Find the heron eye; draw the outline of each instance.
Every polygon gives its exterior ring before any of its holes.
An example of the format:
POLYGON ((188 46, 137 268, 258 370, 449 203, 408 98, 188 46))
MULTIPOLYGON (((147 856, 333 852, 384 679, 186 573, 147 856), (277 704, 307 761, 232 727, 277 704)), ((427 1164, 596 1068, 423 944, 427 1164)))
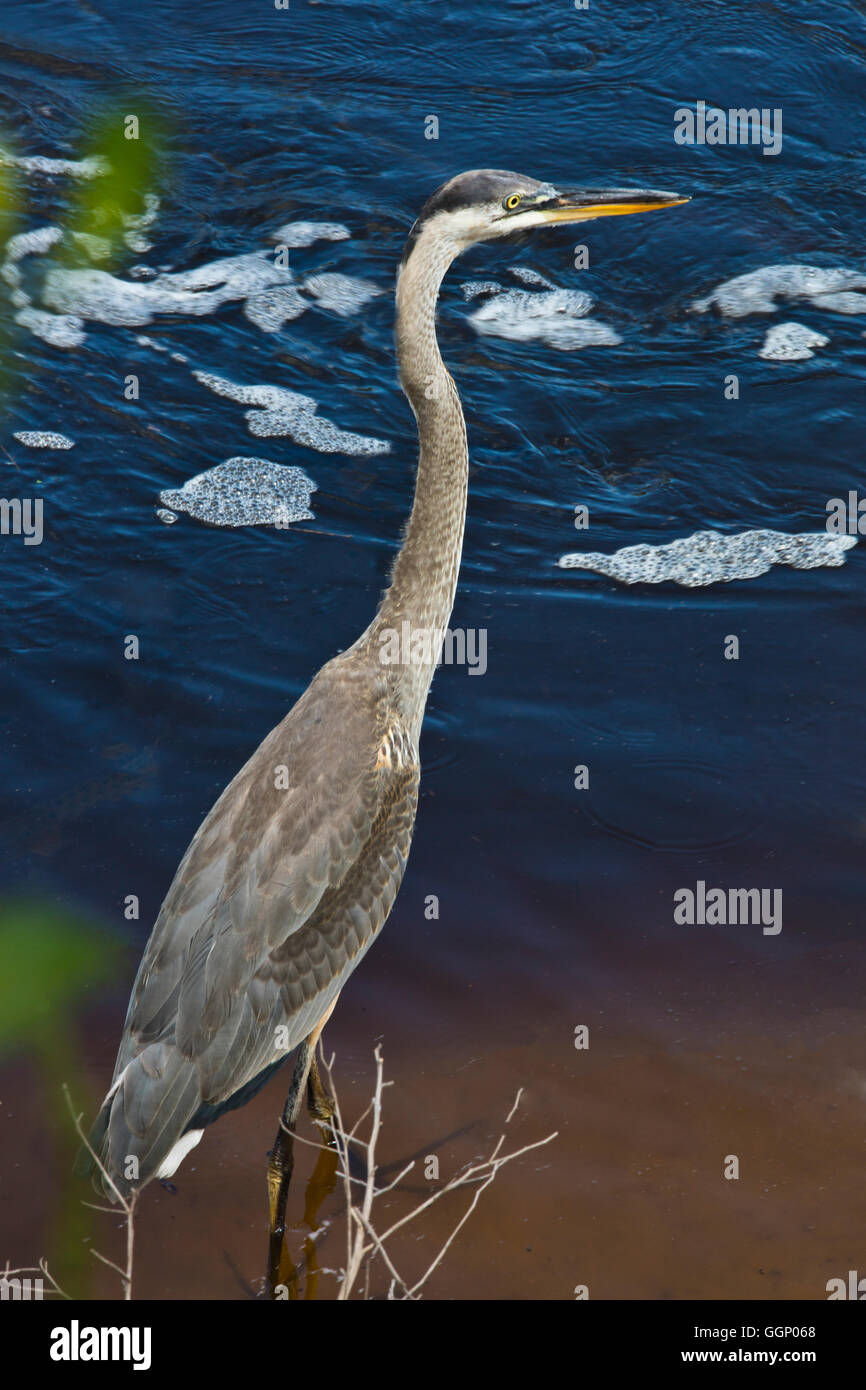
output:
POLYGON ((508 196, 504 201, 503 205, 506 211, 513 211, 518 207, 522 199, 522 195, 515 193, 508 196))

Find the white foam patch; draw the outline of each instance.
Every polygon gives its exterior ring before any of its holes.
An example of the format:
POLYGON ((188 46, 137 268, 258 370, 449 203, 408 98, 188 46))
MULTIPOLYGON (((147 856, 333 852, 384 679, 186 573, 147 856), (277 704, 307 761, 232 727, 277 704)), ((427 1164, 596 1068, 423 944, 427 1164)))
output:
POLYGON ((817 307, 827 309, 834 312, 852 315, 866 313, 866 294, 850 292, 840 292, 813 296, 811 302, 817 307))
POLYGON ((349 317, 355 314, 367 303, 384 292, 380 287, 371 282, 358 278, 334 272, 328 272, 309 277, 303 283, 304 290, 315 297, 319 307, 326 309, 343 317, 349 317))
POLYGON ((113 325, 138 326, 151 323, 156 312, 171 312, 171 304, 175 302, 178 313, 187 310, 180 297, 175 301, 166 296, 161 299, 151 293, 152 285, 125 282, 104 271, 96 269, 70 269, 58 267, 48 271, 43 288, 43 301, 50 309, 76 317, 81 320, 88 319, 113 325))
POLYGON ((777 361, 799 361, 814 357, 813 348, 825 346, 829 341, 827 337, 810 329, 804 325, 792 321, 774 325, 768 330, 759 355, 763 359, 777 361))
POLYGON ((145 326, 161 314, 207 316, 226 303, 244 299, 291 278, 289 272, 275 265, 268 252, 258 251, 233 257, 223 258, 188 271, 161 274, 149 282, 123 280, 103 270, 53 267, 47 273, 43 289, 43 301, 50 309, 82 318, 118 326, 145 326))
POLYGON ((16 156, 0 146, 0 165, 16 167, 27 173, 38 173, 48 175, 64 175, 88 179, 93 179, 110 171, 110 164, 101 156, 92 156, 77 160, 36 156, 16 156))
POLYGON ((344 453, 354 455, 373 455, 391 452, 388 442, 342 430, 331 422, 317 415, 318 405, 312 398, 286 388, 268 385, 241 385, 204 371, 194 371, 193 376, 216 394, 244 404, 255 405, 261 409, 248 411, 245 416, 251 433, 258 437, 288 436, 298 443, 325 453, 344 453))
POLYGON ((144 202, 144 210, 141 214, 133 215, 127 215, 124 219, 124 229, 123 239, 126 246, 136 254, 144 254, 152 249, 152 244, 144 234, 155 222, 160 206, 160 201, 157 195, 150 193, 145 195, 144 202))
MULTIPOLYGON (((23 290, 18 262, 26 255, 44 254, 64 237, 61 228, 48 226, 11 237, 0 272, 16 297, 17 321, 47 342, 62 347, 78 346, 85 338, 84 325, 88 321, 123 327, 145 327, 161 316, 207 317, 228 302, 241 302, 247 319, 262 331, 273 334, 315 304, 347 318, 384 291, 371 282, 332 272, 310 277, 303 286, 309 298, 302 294, 289 268, 276 265, 272 251, 263 250, 217 259, 191 270, 175 272, 163 267, 160 274, 143 264, 133 267, 127 280, 98 267, 49 266, 42 287, 42 308, 36 309, 23 290)), ((293 246, 307 246, 318 240, 341 240, 349 237, 348 229, 337 223, 298 222, 281 228, 274 238, 293 246)), ((151 248, 144 234, 159 213, 159 198, 148 193, 143 213, 125 218, 124 242, 139 254, 151 248)), ((108 258, 112 247, 106 239, 89 234, 72 233, 76 243, 94 263, 108 258)))
POLYGON ((28 304, 15 315, 15 321, 39 338, 54 347, 69 348, 78 346, 86 340, 83 320, 73 315, 58 315, 34 308, 28 304))
POLYGON ((557 288, 550 280, 532 268, 517 265, 510 268, 511 274, 525 284, 538 288, 549 289, 551 290, 557 288))
POLYGON ((503 287, 499 282, 489 281, 477 281, 475 282, 466 282, 461 287, 464 299, 470 301, 483 295, 495 294, 501 292, 503 287))
POLYGON ((13 235, 6 244, 6 262, 17 262, 27 255, 36 254, 44 254, 64 236, 61 228, 53 225, 47 225, 42 227, 13 235))
MULTIPOLYGON (((295 521, 314 519, 309 507, 310 498, 317 485, 300 468, 280 465, 264 459, 236 456, 188 480, 181 488, 161 491, 159 500, 164 508, 182 512, 215 526, 234 527, 253 525, 272 525, 282 528, 295 521)), ((162 521, 168 519, 158 512, 162 521)))
POLYGON ((39 448, 65 450, 74 447, 74 441, 62 434, 43 431, 17 431, 12 435, 16 440, 30 447, 39 448))
MULTIPOLYGON (((124 226, 123 241, 130 250, 142 254, 153 248, 143 233, 156 219, 160 204, 159 198, 153 194, 146 194, 144 200, 144 211, 139 214, 123 215, 124 226)), ((111 240, 91 233, 74 231, 69 234, 77 247, 92 261, 104 261, 110 259, 114 248, 111 240)), ((50 236, 45 245, 30 245, 26 252, 42 252, 64 235, 59 228, 44 228, 39 231, 50 236)), ((13 238, 9 245, 10 249, 17 238, 13 238)), ((36 234, 28 234, 34 241, 36 234)))
POLYGON ((488 299, 469 316, 469 321, 479 334, 519 341, 539 340, 557 349, 569 351, 592 345, 616 345, 623 340, 606 324, 586 317, 593 304, 592 296, 585 292, 562 289, 554 289, 535 293, 524 290, 510 290, 488 299))
POLYGON ((350 233, 344 225, 332 222, 299 221, 285 224, 274 232, 271 239, 276 242, 291 248, 307 247, 320 240, 338 241, 350 238, 350 233))
POLYGON ((247 301, 244 308, 245 315, 255 326, 268 333, 276 332, 287 322, 296 319, 310 307, 309 303, 292 285, 273 287, 251 297, 247 301))
POLYGON ((856 544, 857 537, 829 535, 825 532, 792 535, 769 530, 755 530, 732 535, 706 530, 661 546, 639 545, 627 547, 609 555, 598 553, 573 553, 562 556, 558 562, 560 567, 592 570, 627 584, 673 582, 686 587, 698 587, 720 582, 756 577, 765 573, 776 563, 799 569, 842 566, 846 551, 856 544))
POLYGON ((59 227, 50 225, 13 235, 5 247, 5 257, 0 268, 0 276, 12 289, 11 299, 16 309, 15 321, 52 346, 68 348, 80 345, 85 339, 83 319, 73 316, 59 316, 34 307, 29 295, 21 288, 22 278, 19 264, 26 256, 46 254, 64 235, 59 227))
POLYGON ((764 267, 722 283, 708 297, 693 301, 691 309, 702 314, 715 306, 724 317, 737 318, 756 313, 774 313, 777 309, 776 299, 803 300, 830 311, 851 314, 866 312, 866 295, 853 292, 866 287, 866 274, 845 268, 825 268, 794 264, 783 264, 764 267))

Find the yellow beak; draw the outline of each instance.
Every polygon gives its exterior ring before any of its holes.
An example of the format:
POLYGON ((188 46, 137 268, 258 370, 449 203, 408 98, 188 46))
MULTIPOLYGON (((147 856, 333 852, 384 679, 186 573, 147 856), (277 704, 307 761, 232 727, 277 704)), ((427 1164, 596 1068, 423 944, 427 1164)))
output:
POLYGON ((550 223, 583 221, 605 216, 627 215, 672 207, 688 202, 689 197, 665 191, 633 189, 581 189, 558 194, 544 203, 539 204, 536 209, 550 223))

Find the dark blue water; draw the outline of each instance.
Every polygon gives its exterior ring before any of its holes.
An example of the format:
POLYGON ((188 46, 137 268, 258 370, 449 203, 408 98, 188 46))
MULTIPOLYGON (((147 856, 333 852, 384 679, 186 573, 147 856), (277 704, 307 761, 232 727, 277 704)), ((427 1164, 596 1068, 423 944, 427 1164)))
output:
MULTIPOLYGON (((391 292, 403 242, 420 205, 441 181, 465 167, 504 166, 559 183, 646 185, 683 191, 693 202, 672 211, 545 232, 523 246, 476 247, 451 270, 441 295, 440 344, 465 401, 471 456, 469 515, 454 626, 488 630, 487 674, 445 668, 433 685, 422 744, 424 780, 412 860, 387 934, 349 987, 338 1046, 365 1077, 374 1037, 409 1078, 429 1068, 426 1097, 395 1105, 394 1129, 410 1152, 433 1132, 505 1112, 519 1083, 532 1094, 532 1134, 562 1130, 549 1181, 561 1204, 542 1212, 531 1190, 503 1194, 499 1225, 530 1209, 548 1261, 520 1271, 498 1260, 494 1219, 471 1257, 455 1255, 451 1289, 464 1296, 565 1298, 581 1278, 611 1297, 761 1296, 757 1266, 776 1268, 775 1294, 820 1298, 826 1277, 857 1265, 845 1213, 857 1180, 862 1054, 864 763, 863 554, 855 547, 841 569, 787 570, 707 589, 635 586, 555 566, 563 552, 666 542, 700 529, 821 531, 827 499, 861 486, 866 318, 799 303, 734 321, 688 311, 723 280, 775 263, 862 267, 864 14, 858 4, 593 5, 585 14, 564 3, 304 4, 282 11, 237 3, 62 6, 7 2, 0 23, 0 127, 17 154, 77 157, 94 108, 107 100, 147 101, 167 136, 151 250, 124 262, 180 270, 266 247, 276 227, 296 219, 343 222, 351 238, 292 251, 294 272, 356 275, 386 291, 348 319, 315 307, 274 335, 261 332, 231 303, 208 317, 171 316, 139 329, 88 322, 86 343, 64 351, 14 327, 1 438, 6 495, 44 497, 44 544, 3 536, 2 806, 9 850, 2 889, 79 908, 139 952, 184 848, 218 793, 321 665, 368 624, 412 501, 415 424, 395 380, 391 292), (236 454, 302 467, 317 485, 312 520, 289 529, 216 530, 184 516, 167 528, 155 516, 159 493, 236 454), (532 267, 563 288, 589 290, 622 344, 574 351, 476 334, 460 286, 471 279, 511 281, 510 264, 532 267), (390 454, 357 458, 249 436, 241 406, 198 385, 191 370, 303 391, 340 427, 390 442, 390 454), (675 927, 671 895, 694 882, 784 890, 784 929, 675 927), (783 110, 783 150, 677 145, 673 111, 696 102, 783 110), (741 1140, 734 1118, 755 1103, 751 1148, 769 1146, 746 1204, 712 1236, 717 1196, 681 1176, 717 1167, 741 1140), (768 362, 757 357, 767 327, 792 318, 830 338, 808 362, 768 362), (32 451, 11 438, 20 429, 58 430, 76 441, 70 452, 32 451), (487 1070, 462 1104, 445 1080, 477 1056, 487 1070), (571 1044, 580 1022, 598 1030, 586 1065, 571 1044), (833 1130, 833 1163, 811 1134, 820 1116, 833 1130), (662 1273, 654 1233, 661 1220, 674 1234, 662 1273), (141 333, 189 360, 185 365, 136 341, 141 333), (646 1153, 656 1154, 655 1181, 633 1176, 646 1153), (125 895, 140 896, 141 920, 123 921, 125 895), (687 1195, 673 1217, 663 1195, 681 1183, 687 1195), (590 507, 590 532, 574 531, 575 505, 590 507), (123 399, 126 374, 140 376, 140 400, 123 399), (731 1063, 730 1093, 719 1091, 719 1056, 731 1063), (817 1059, 788 1080, 784 1057, 817 1059), (819 1184, 827 1187, 817 1216, 802 1215, 819 1184), (589 270, 573 268, 575 243, 589 246, 589 270), (426 895, 440 896, 440 921, 424 919, 426 895), (124 660, 125 635, 139 636, 140 660, 124 660), (727 1114, 706 1155, 698 1136, 727 1114), (573 788, 575 765, 590 767, 589 790, 573 788), (680 1129, 665 1105, 695 1107, 680 1129), (723 659, 728 635, 740 637, 740 660, 723 659), (739 376, 739 400, 724 398, 729 374, 739 376), (771 1171, 788 1204, 766 1197, 771 1171), (727 1255, 706 1262, 708 1239, 727 1255)), ((107 1082, 132 965, 109 997, 92 990, 80 1026, 95 1088, 107 1082)), ((62 219, 72 180, 26 175, 24 228, 62 219)), ((280 1097, 270 1092, 239 1176, 214 1188, 226 1205, 256 1183, 280 1097)), ((153 1272, 153 1296, 218 1293, 217 1276, 196 1269, 182 1291, 153 1272)))

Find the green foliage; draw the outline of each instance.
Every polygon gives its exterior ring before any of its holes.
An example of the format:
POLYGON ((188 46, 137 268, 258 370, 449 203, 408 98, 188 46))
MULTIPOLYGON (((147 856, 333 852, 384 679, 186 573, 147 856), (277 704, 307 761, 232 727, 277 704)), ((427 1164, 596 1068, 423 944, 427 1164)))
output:
POLYGON ((63 1085, 68 1085, 80 1106, 90 1114, 96 1108, 78 1046, 75 1012, 90 991, 115 979, 121 964, 121 949, 106 933, 79 917, 47 903, 24 899, 0 905, 0 1056, 25 1050, 34 1058, 41 1094, 41 1114, 50 1136, 49 1145, 38 1153, 39 1171, 46 1186, 50 1248, 49 1266, 62 1287, 73 1296, 85 1297, 93 1274, 89 1254, 92 1214, 82 1203, 80 1183, 72 1169, 78 1143, 63 1100, 63 1085))
POLYGON ((88 238, 97 238, 99 264, 111 264, 123 247, 123 236, 129 225, 129 219, 141 215, 145 208, 145 195, 153 189, 159 157, 160 137, 156 120, 137 102, 134 107, 119 109, 98 119, 90 130, 83 153, 99 161, 105 171, 79 184, 66 225, 60 256, 68 264, 89 263, 88 238))
MULTIPOLYGON (((103 269, 115 264, 124 250, 124 234, 135 228, 134 220, 147 210, 147 198, 154 190, 163 140, 157 120, 137 98, 121 108, 116 99, 111 109, 93 121, 83 142, 82 155, 94 161, 100 172, 89 178, 82 178, 71 193, 69 212, 63 223, 64 236, 55 254, 69 268, 96 263, 103 269)), ((14 162, 3 153, 12 148, 11 143, 0 138, 0 251, 15 231, 21 204, 14 162)), ((0 306, 0 407, 8 394, 12 355, 13 321, 6 302, 0 306)))
MULTIPOLYGON (((13 166, 4 163, 0 158, 0 248, 4 247, 15 230, 17 217, 18 195, 13 166)), ((6 379, 11 351, 11 327, 5 315, 0 313, 0 401, 5 394, 6 379)))
POLYGON ((118 946, 101 930, 54 907, 22 900, 5 904, 0 910, 0 1056, 24 1045, 42 1053, 50 1041, 66 1034, 70 1013, 88 991, 115 978, 121 962, 118 946))
POLYGON ((13 233, 16 216, 17 200, 17 190, 13 167, 0 160, 0 243, 4 246, 13 233))

